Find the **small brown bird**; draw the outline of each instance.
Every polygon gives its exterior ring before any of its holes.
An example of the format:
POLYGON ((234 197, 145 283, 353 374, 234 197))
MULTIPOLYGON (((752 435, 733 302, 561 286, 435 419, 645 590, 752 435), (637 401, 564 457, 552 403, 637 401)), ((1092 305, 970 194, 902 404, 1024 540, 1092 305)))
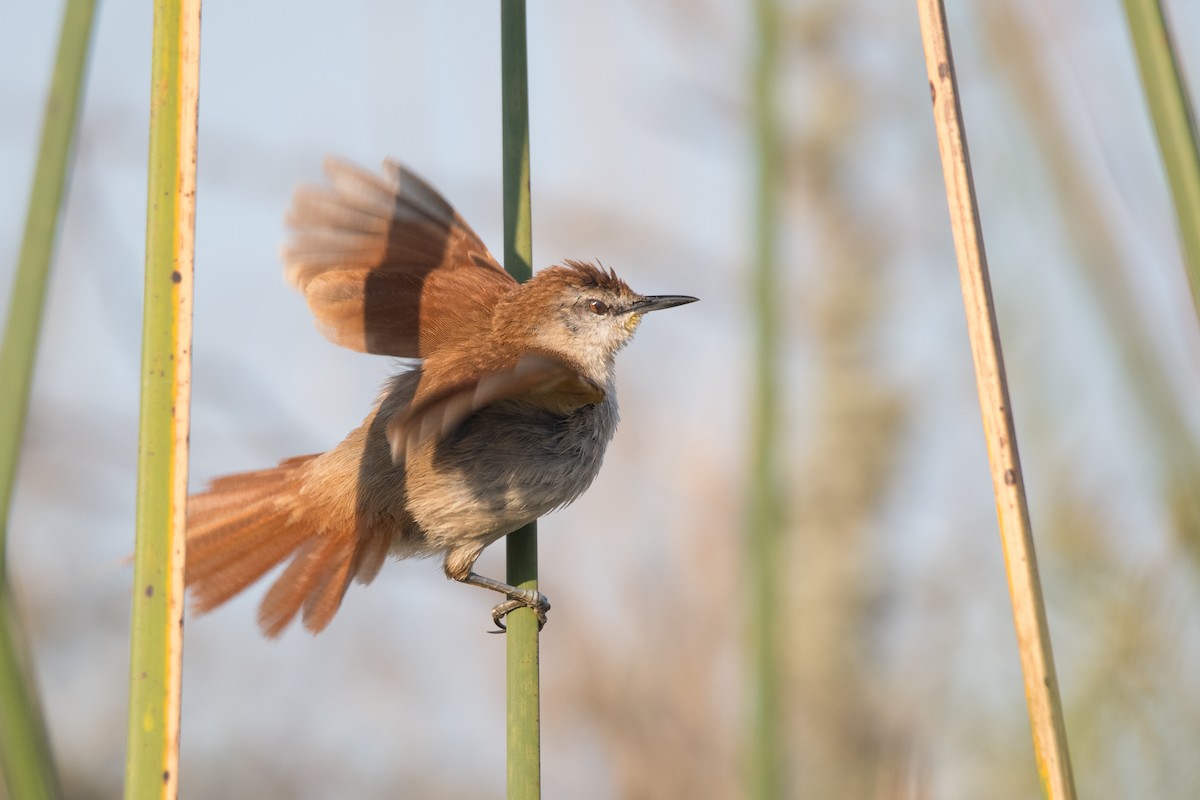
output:
POLYGON ((331 158, 324 165, 331 186, 298 189, 287 221, 295 233, 284 253, 287 280, 304 293, 321 333, 334 343, 362 352, 420 359, 419 366, 391 378, 366 420, 330 452, 291 458, 270 469, 222 477, 189 500, 186 575, 196 611, 209 611, 245 589, 282 561, 291 559, 263 599, 258 620, 266 636, 277 637, 299 612, 308 631, 321 632, 333 617, 351 580, 370 583, 389 554, 399 558, 442 556, 447 577, 508 595, 492 612, 496 623, 517 606, 530 606, 543 624, 549 604, 543 595, 476 574, 472 565, 486 546, 525 524, 578 498, 593 482, 618 421, 613 360, 648 312, 694 302, 693 296, 639 296, 609 270, 572 260, 543 270, 523 285, 509 276, 453 208, 428 183, 392 161, 385 162, 381 177, 331 158))

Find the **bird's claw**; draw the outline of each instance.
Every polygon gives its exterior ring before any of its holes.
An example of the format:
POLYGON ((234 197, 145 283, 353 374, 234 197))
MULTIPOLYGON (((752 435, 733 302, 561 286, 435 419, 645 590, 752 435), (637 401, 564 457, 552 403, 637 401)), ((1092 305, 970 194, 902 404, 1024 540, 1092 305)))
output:
POLYGON ((511 595, 509 599, 495 606, 492 610, 493 621, 498 629, 489 632, 494 633, 505 633, 507 629, 503 621, 507 615, 518 608, 527 607, 535 612, 538 624, 538 632, 542 630, 547 621, 547 613, 551 606, 546 596, 535 590, 527 590, 521 596, 511 595))

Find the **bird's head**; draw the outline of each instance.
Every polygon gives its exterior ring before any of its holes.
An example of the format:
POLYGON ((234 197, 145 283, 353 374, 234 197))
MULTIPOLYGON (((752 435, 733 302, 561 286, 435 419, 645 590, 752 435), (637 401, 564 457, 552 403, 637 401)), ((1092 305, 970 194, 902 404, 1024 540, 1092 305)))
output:
POLYGON ((698 298, 687 296, 644 296, 635 292, 610 270, 585 262, 567 261, 562 265, 542 270, 512 294, 505 315, 511 319, 513 314, 525 316, 519 327, 528 332, 531 346, 551 352, 564 354, 586 371, 589 377, 602 383, 608 381, 615 355, 631 338, 646 313, 693 302, 698 298))

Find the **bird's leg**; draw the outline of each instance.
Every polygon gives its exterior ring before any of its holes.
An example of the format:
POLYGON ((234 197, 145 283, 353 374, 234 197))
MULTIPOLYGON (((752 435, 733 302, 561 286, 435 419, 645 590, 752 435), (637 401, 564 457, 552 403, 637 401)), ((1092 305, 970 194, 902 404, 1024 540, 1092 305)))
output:
POLYGON ((499 630, 493 632, 503 632, 507 629, 502 621, 505 616, 518 608, 525 607, 531 608, 537 616, 539 632, 547 622, 547 613, 551 606, 547 598, 538 590, 522 589, 471 571, 463 577, 455 579, 465 583, 505 594, 509 599, 495 606, 492 611, 493 620, 499 630))
POLYGON ((505 616, 520 607, 530 607, 537 615, 539 630, 545 625, 550 604, 547 598, 537 590, 523 589, 479 574, 473 571, 473 566, 479 555, 489 542, 485 540, 469 541, 447 551, 443 566, 444 572, 448 578, 464 583, 480 587, 506 595, 509 599, 493 608, 492 615, 498 630, 492 632, 504 632, 506 628, 502 621, 505 616))

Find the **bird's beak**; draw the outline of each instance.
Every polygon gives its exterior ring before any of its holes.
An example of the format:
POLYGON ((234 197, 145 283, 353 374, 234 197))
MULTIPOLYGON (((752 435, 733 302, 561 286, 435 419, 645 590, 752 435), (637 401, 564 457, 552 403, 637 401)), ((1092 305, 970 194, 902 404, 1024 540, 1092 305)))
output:
POLYGON ((629 309, 631 313, 642 314, 651 311, 659 310, 696 302, 699 298, 688 296, 663 295, 644 297, 633 303, 629 309))

